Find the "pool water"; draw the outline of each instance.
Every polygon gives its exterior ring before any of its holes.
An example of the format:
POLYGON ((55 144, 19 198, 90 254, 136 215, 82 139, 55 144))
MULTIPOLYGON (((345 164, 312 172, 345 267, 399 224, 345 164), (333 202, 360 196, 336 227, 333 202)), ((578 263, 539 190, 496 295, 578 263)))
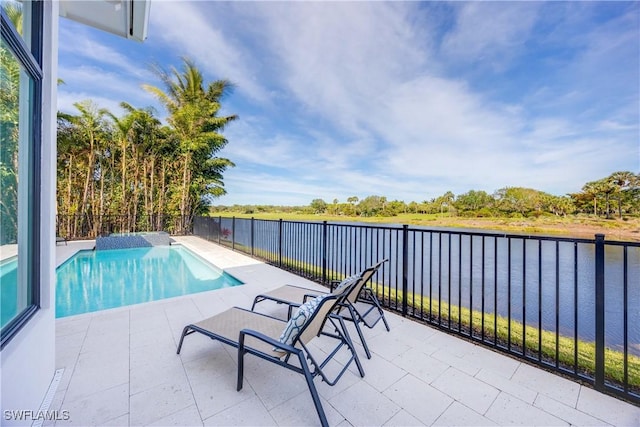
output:
POLYGON ((56 317, 63 317, 174 297, 189 294, 241 285, 242 282, 203 260, 182 246, 158 246, 144 248, 92 251, 80 251, 57 269, 56 302, 56 317))
POLYGON ((17 278, 17 266, 18 264, 17 257, 12 257, 8 259, 0 261, 0 301, 1 305, 0 310, 0 326, 4 327, 9 321, 15 317, 18 312, 17 278))

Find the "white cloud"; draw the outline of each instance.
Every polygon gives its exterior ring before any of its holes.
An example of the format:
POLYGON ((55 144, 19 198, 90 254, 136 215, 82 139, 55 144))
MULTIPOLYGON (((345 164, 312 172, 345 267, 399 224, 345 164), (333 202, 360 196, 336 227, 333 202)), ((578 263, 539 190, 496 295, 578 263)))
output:
POLYGON ((441 51, 444 55, 469 64, 474 63, 478 65, 490 65, 499 69, 515 55, 524 51, 520 47, 524 46, 536 21, 538 9, 544 4, 535 2, 466 2, 460 4, 455 25, 452 31, 447 34, 441 46, 441 51))
POLYGON ((163 44, 175 50, 177 55, 188 57, 196 61, 196 65, 212 74, 214 79, 229 79, 237 85, 237 90, 256 100, 263 101, 268 98, 268 93, 259 83, 260 69, 252 52, 237 41, 233 33, 223 33, 222 28, 229 25, 234 31, 243 30, 237 26, 237 22, 224 22, 230 12, 227 4, 220 2, 181 2, 177 8, 175 2, 155 2, 153 6, 153 11, 150 16, 151 22, 150 27, 163 44))
POLYGON ((58 96, 58 110, 66 113, 75 115, 79 113, 77 109, 73 104, 87 100, 91 100, 98 108, 105 108, 107 109, 117 116, 123 113, 123 111, 120 106, 121 101, 105 97, 98 96, 84 92, 75 92, 59 91, 58 96))
MULTIPOLYGON (((161 66, 179 65, 179 56, 191 56, 209 79, 230 78, 238 87, 225 106, 241 117, 224 131, 230 143, 221 154, 239 165, 225 174, 229 194, 219 202, 306 204, 315 197, 331 199, 376 194, 408 201, 429 199, 450 190, 458 195, 471 189, 490 191, 509 185, 532 187, 558 194, 578 190, 583 183, 621 169, 638 170, 638 121, 639 77, 637 5, 613 20, 598 16, 600 4, 514 2, 424 3, 402 2, 153 2, 149 40, 145 44, 154 52, 163 52, 161 66)), ((85 67, 70 66, 65 69, 82 85, 61 89, 61 105, 69 104, 74 96, 95 93, 100 103, 130 101, 140 76, 134 75, 130 53, 89 41, 66 48, 96 65, 85 67), (101 76, 100 89, 92 93, 90 81, 94 68, 101 76)))
MULTIPOLYGON (((124 72, 132 76, 143 78, 149 76, 148 71, 138 63, 124 53, 118 51, 98 41, 91 35, 92 31, 86 26, 66 20, 67 25, 60 27, 60 37, 59 50, 61 55, 67 55, 75 60, 94 62, 109 66, 124 72)), ((112 36, 106 40, 112 40, 116 36, 112 36)))

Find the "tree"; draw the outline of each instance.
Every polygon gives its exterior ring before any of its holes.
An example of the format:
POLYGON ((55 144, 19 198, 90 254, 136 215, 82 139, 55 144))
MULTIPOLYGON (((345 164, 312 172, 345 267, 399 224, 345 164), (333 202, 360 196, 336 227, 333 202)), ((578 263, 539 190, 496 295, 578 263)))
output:
POLYGON ((104 171, 102 163, 106 152, 105 145, 110 130, 105 119, 106 111, 100 109, 91 101, 75 102, 74 105, 80 114, 76 115, 59 114, 60 118, 67 121, 74 129, 72 133, 73 141, 77 144, 81 154, 77 157, 76 166, 82 168, 83 183, 80 192, 81 198, 77 203, 81 221, 88 221, 87 225, 97 233, 98 224, 94 221, 103 213, 99 206, 103 209, 104 171), (96 180, 101 182, 99 195, 96 194, 96 180))
POLYGON ((183 57, 183 68, 181 72, 173 67, 169 73, 157 66, 153 69, 164 85, 164 90, 150 85, 143 85, 144 89, 155 95, 168 111, 169 115, 168 122, 176 134, 181 165, 181 171, 179 207, 180 214, 184 221, 183 226, 187 228, 195 214, 206 211, 205 202, 210 203, 211 199, 224 194, 223 174, 226 169, 234 165, 229 159, 214 156, 229 142, 219 132, 223 131, 227 124, 237 119, 237 115, 219 116, 222 98, 232 90, 232 84, 227 80, 217 80, 205 86, 202 74, 192 61, 183 57))
POLYGON ((310 204, 310 206, 313 212, 317 214, 326 212, 327 206, 327 204, 324 200, 320 199, 314 199, 310 204))
POLYGON ((479 211, 481 209, 489 209, 491 206, 494 200, 491 196, 484 191, 479 191, 471 190, 466 193, 457 196, 454 205, 458 210, 464 213, 475 212, 479 211))
POLYGON ((624 194, 626 190, 630 189, 636 177, 632 172, 626 171, 618 171, 620 172, 615 172, 609 176, 608 180, 613 185, 614 191, 617 197, 618 209, 619 218, 622 218, 622 199, 624 194))

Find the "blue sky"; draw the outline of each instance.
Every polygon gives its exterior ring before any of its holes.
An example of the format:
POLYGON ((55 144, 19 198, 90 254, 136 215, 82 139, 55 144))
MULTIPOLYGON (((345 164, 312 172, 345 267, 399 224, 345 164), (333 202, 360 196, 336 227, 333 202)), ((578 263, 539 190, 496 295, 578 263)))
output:
POLYGON ((235 83, 235 90, 224 102, 224 113, 241 116, 223 132, 230 144, 220 153, 237 164, 225 173, 226 194, 216 204, 257 204, 308 205, 313 198, 344 201, 351 196, 379 195, 408 202, 428 200, 449 191, 459 195, 473 189, 491 192, 506 186, 530 187, 558 195, 579 191, 583 184, 622 169, 640 173, 640 2, 218 2, 152 1, 148 39, 141 44, 60 19, 59 77, 66 82, 59 87, 58 109, 73 113, 73 102, 90 99, 118 114, 121 100, 138 107, 155 106, 161 119, 167 115, 157 101, 140 87, 144 83, 161 85, 148 66, 155 61, 165 68, 180 67, 182 55, 193 59, 208 81, 225 78, 235 83))

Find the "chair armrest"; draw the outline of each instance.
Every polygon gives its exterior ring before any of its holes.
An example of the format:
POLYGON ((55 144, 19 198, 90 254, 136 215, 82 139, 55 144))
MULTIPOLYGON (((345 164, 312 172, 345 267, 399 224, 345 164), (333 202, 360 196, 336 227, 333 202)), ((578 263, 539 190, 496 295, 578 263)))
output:
POLYGON ((291 353, 295 353, 299 350, 290 345, 282 343, 278 340, 268 336, 260 332, 250 329, 242 329, 239 334, 239 350, 244 352, 244 340, 246 335, 248 335, 274 346, 274 349, 280 349, 284 352, 291 353))
MULTIPOLYGON (((308 299, 313 298, 315 298, 321 295, 317 294, 305 294, 303 297, 303 302, 306 303, 308 299)), ((290 305, 299 307, 302 304, 290 304, 290 305)))

